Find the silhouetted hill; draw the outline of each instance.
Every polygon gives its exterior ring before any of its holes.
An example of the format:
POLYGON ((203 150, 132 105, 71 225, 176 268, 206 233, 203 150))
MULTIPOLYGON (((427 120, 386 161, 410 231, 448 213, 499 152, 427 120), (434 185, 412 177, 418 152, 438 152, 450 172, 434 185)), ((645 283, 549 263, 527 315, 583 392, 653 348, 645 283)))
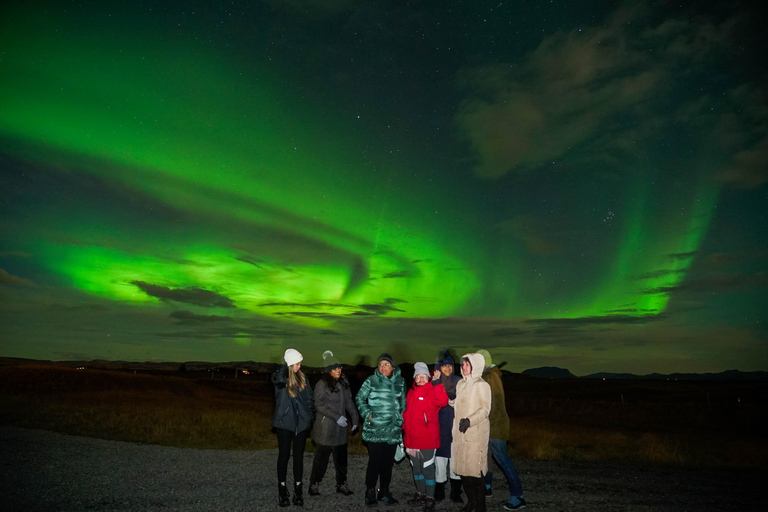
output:
POLYGON ((524 370, 521 374, 544 378, 573 378, 577 377, 567 369, 556 367, 551 367, 542 367, 524 370))
POLYGON ((618 373, 602 372, 584 376, 583 378, 604 379, 621 379, 644 380, 689 380, 712 381, 763 381, 768 380, 768 372, 763 371, 745 372, 737 370, 729 370, 724 372, 714 373, 679 373, 665 374, 655 373, 644 375, 638 375, 627 373, 618 373))

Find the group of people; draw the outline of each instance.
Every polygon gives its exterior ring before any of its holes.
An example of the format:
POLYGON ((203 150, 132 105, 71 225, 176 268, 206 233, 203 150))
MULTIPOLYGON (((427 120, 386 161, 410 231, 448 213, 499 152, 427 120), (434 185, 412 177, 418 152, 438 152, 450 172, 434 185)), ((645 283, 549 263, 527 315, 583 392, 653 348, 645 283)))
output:
POLYGON ((368 461, 365 479, 365 505, 398 504, 390 489, 393 468, 400 447, 411 463, 416 491, 407 504, 432 512, 437 501, 446 499, 446 485, 450 482, 450 501, 462 503, 462 486, 468 499, 461 512, 486 512, 486 496, 492 496, 492 475, 488 465, 490 455, 504 472, 510 491, 510 498, 502 504, 505 510, 517 510, 526 507, 519 476, 506 451, 509 427, 500 372, 485 349, 466 354, 460 360, 461 376, 454 375, 454 360, 447 351, 440 351, 432 372, 424 361, 414 364, 413 386, 406 393, 404 380, 391 355, 385 353, 379 356, 374 373, 367 378, 354 398, 340 361, 329 350, 323 353, 324 374, 313 390, 301 369, 302 355, 291 347, 284 354, 284 363, 272 377, 276 398, 275 412, 272 425, 278 440, 278 458, 279 506, 291 505, 291 497, 287 481, 288 463, 293 452, 293 505, 304 505, 302 482, 304 448, 310 432, 315 448, 308 493, 312 497, 320 494, 320 484, 326 472, 329 459, 333 455, 336 474, 336 492, 347 496, 353 494, 347 482, 348 436, 362 426, 362 438, 368 450, 368 461))

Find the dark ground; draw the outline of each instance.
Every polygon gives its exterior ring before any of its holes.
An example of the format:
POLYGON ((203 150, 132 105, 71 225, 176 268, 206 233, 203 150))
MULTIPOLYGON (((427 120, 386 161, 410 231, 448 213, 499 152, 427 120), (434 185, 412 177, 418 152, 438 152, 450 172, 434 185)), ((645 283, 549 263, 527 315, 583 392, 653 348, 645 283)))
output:
MULTIPOLYGON (((0 510, 7 511, 226 511, 277 510, 275 468, 276 450, 252 451, 194 450, 93 439, 12 427, 0 427, 0 510)), ((764 510, 768 495, 765 484, 768 473, 751 471, 705 471, 549 461, 516 461, 528 504, 526 511, 735 511, 744 512, 764 510)), ((363 480, 366 456, 351 455, 349 480, 355 495, 344 497, 334 493, 332 461, 318 498, 305 496, 305 510, 363 510, 363 480)), ((376 508, 391 510, 414 510, 403 503, 414 490, 408 462, 395 466, 392 494, 402 499, 401 506, 376 508)), ((495 495, 488 499, 488 511, 502 511, 501 503, 506 497, 498 470, 494 475, 495 495)), ((437 510, 458 512, 461 506, 442 501, 437 510)), ((310 472, 312 454, 305 455, 305 476, 310 472)))

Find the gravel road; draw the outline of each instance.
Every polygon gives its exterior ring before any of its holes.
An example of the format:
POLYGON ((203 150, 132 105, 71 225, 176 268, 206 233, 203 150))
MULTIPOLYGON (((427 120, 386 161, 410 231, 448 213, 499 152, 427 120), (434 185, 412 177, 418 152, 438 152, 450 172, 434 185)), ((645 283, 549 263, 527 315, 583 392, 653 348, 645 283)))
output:
MULTIPOLYGON (((184 449, 93 439, 35 430, 0 426, 0 511, 213 511, 276 510, 276 450, 246 452, 240 451, 184 449)), ((696 471, 596 464, 540 461, 518 461, 517 467, 522 479, 529 511, 730 511, 743 512, 765 510, 767 472, 696 471)), ((350 483, 356 494, 346 497, 334 493, 332 461, 325 481, 321 485, 322 497, 305 497, 305 510, 363 510, 363 478, 367 456, 350 455, 350 483)), ((415 510, 405 505, 405 498, 414 491, 409 464, 395 466, 392 489, 395 496, 402 499, 401 506, 387 507, 379 505, 378 510, 415 510)), ((505 497, 498 470, 494 473, 496 494, 488 500, 488 511, 502 511, 500 504, 505 497)), ((458 512, 461 506, 442 501, 437 510, 458 512)), ((305 476, 310 472, 312 454, 306 454, 305 476)))

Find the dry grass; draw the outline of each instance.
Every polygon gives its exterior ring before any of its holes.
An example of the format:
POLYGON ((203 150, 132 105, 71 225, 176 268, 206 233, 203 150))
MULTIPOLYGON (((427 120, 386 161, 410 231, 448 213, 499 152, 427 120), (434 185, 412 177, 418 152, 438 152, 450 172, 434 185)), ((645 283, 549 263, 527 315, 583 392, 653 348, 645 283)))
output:
POLYGON ((768 444, 764 438, 734 438, 727 434, 719 435, 708 433, 674 433, 622 431, 558 423, 532 418, 521 418, 512 420, 510 428, 510 453, 515 457, 544 460, 635 462, 683 467, 710 468, 766 468, 768 459, 768 444))
POLYGON ((93 370, 78 370, 66 368, 8 367, 0 369, 0 415, 4 424, 43 429, 78 435, 189 448, 211 448, 252 450, 276 447, 276 441, 270 431, 272 404, 253 393, 254 386, 247 382, 238 383, 239 392, 217 389, 207 381, 93 370))

